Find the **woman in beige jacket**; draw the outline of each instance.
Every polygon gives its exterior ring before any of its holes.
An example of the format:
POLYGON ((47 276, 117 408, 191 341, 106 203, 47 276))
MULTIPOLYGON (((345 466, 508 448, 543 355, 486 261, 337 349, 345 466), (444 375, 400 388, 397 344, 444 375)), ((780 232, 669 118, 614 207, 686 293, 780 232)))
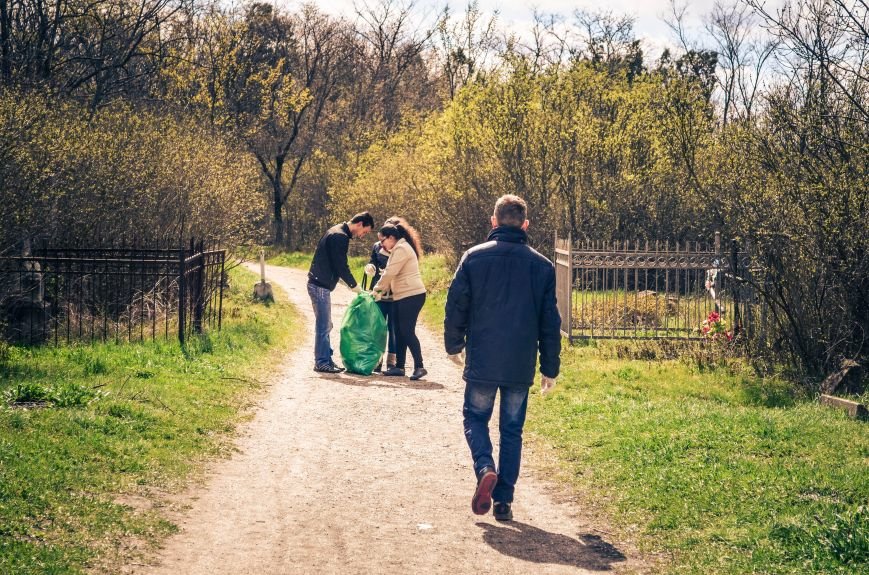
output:
POLYGON ((391 294, 393 302, 391 312, 394 316, 396 335, 396 365, 384 372, 383 376, 404 376, 406 356, 409 348, 414 361, 414 370, 410 380, 418 380, 427 374, 423 364, 420 344, 415 332, 417 320, 426 298, 426 289, 422 281, 419 266, 419 256, 422 250, 419 237, 415 230, 404 222, 387 224, 379 231, 383 238, 381 244, 390 254, 386 267, 380 279, 373 289, 377 300, 385 294, 391 294))

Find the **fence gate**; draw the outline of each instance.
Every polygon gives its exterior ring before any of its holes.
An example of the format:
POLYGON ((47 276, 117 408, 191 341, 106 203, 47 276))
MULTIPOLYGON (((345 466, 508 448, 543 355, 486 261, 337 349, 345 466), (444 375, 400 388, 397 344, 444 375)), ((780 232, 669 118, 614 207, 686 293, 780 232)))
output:
POLYGON ((617 339, 700 339, 704 337, 702 327, 712 312, 718 313, 724 326, 732 333, 752 329, 754 296, 747 281, 750 273, 747 254, 738 251, 734 241, 728 250, 722 249, 720 234, 716 233, 714 244, 704 245, 698 242, 602 242, 584 241, 575 245, 570 238, 555 240, 556 288, 563 335, 571 340, 586 338, 617 339))

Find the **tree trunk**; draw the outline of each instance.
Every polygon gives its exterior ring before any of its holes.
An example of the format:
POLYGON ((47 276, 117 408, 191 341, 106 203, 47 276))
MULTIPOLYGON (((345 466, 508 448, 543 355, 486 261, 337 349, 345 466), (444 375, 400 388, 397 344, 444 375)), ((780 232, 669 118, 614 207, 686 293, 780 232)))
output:
POLYGON ((11 78, 11 57, 10 38, 11 18, 8 0, 0 0, 0 73, 5 80, 11 78))
POLYGON ((273 195, 273 206, 274 228, 275 237, 274 246, 282 246, 284 242, 284 234, 283 209, 284 199, 282 181, 282 171, 284 160, 284 156, 276 156, 275 171, 272 179, 273 195))
POLYGON ((273 192, 274 234, 274 245, 279 246, 283 245, 284 239, 284 225, 282 211, 282 204, 281 200, 282 192, 280 181, 276 179, 273 182, 273 192))

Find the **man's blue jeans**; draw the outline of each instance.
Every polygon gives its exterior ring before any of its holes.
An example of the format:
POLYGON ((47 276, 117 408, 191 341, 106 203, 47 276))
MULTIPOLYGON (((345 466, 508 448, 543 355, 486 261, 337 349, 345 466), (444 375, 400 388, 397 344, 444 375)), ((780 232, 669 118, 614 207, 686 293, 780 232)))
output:
POLYGON ((473 459, 475 473, 478 477, 483 468, 489 466, 495 468, 495 463, 492 455, 493 449, 490 438, 488 425, 493 412, 496 394, 499 389, 501 394, 499 418, 500 444, 499 463, 497 467, 498 481, 492 495, 493 500, 497 502, 512 502, 515 484, 518 478, 521 460, 522 434, 527 410, 528 388, 492 387, 470 385, 466 384, 463 410, 464 422, 464 431, 473 459))
POLYGON ((307 285, 308 292, 311 299, 315 317, 315 366, 329 366, 332 362, 332 349, 330 343, 330 333, 332 328, 331 315, 331 291, 328 289, 309 282, 307 285))

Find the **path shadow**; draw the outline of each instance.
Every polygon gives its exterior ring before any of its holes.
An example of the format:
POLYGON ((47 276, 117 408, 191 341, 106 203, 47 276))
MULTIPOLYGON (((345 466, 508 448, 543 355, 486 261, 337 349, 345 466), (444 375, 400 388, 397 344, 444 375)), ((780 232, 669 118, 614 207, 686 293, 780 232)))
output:
POLYGON ((370 376, 366 376, 345 372, 337 375, 330 375, 322 374, 328 379, 334 379, 345 385, 361 387, 374 387, 398 389, 439 390, 444 389, 443 385, 436 382, 423 380, 411 381, 406 378, 396 377, 384 378, 376 374, 370 376))
POLYGON ((483 529, 483 539, 490 547, 503 554, 536 563, 561 564, 596 571, 610 571, 614 563, 626 561, 625 555, 612 545, 596 535, 582 534, 576 539, 557 533, 551 533, 524 523, 513 521, 497 525, 479 522, 477 526, 483 529))
POLYGON ((411 381, 408 380, 403 382, 400 386, 406 388, 422 390, 441 390, 445 388, 445 385, 432 381, 423 380, 411 381))

